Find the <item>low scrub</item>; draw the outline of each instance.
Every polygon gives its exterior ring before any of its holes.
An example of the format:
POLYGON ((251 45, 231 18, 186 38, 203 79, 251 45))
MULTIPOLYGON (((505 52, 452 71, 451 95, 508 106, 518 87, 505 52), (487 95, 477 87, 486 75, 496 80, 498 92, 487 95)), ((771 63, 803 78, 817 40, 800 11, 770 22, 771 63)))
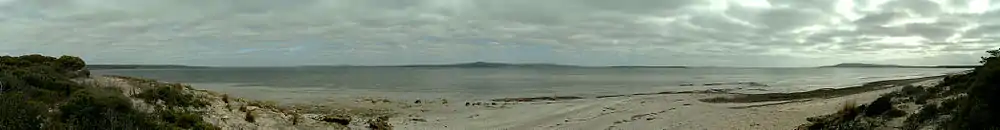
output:
POLYGON ((868 106, 865 110, 865 115, 868 116, 877 116, 881 115, 886 112, 894 109, 892 104, 891 102, 892 98, 888 96, 882 96, 871 103, 870 102, 868 106))
POLYGON ((147 102, 153 104, 161 103, 161 102, 165 105, 173 107, 194 107, 199 108, 208 105, 208 102, 184 91, 184 89, 181 85, 173 84, 168 84, 166 85, 154 85, 154 87, 150 89, 145 90, 141 93, 134 95, 138 98, 142 99, 147 102))
POLYGON ((966 98, 956 101, 956 111, 951 114, 952 118, 945 123, 945 129, 1000 129, 1000 112, 995 111, 1000 109, 1000 95, 996 94, 1000 92, 1000 50, 987 51, 990 55, 982 58, 983 66, 976 68, 972 72, 960 77, 956 77, 951 79, 946 80, 947 84, 954 86, 950 89, 958 89, 954 91, 963 91, 967 94, 966 98))
MULTIPOLYGON (((43 129, 66 130, 115 129, 137 129, 160 130, 189 129, 219 129, 201 120, 200 114, 176 108, 164 109, 151 113, 137 110, 133 108, 131 99, 117 89, 88 86, 74 82, 70 79, 89 77, 89 72, 84 70, 85 62, 80 58, 69 56, 64 56, 57 58, 38 55, 27 55, 18 57, 6 56, 0 56, 0 102, 0 126, 1 130, 38 130, 43 129)), ((207 104, 176 89, 171 89, 164 87, 150 90, 139 95, 147 100, 157 100, 169 105, 185 107, 192 106, 203 106, 207 104)))

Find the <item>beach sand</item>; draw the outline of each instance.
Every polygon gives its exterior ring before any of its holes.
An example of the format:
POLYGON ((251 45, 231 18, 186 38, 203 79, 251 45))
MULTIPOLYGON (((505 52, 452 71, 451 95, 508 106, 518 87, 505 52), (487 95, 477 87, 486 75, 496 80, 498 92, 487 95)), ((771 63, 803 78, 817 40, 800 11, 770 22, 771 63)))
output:
MULTIPOLYGON (((719 130, 765 129, 769 130, 786 129, 793 129, 808 122, 805 118, 834 113, 846 102, 869 103, 883 94, 898 90, 903 84, 880 84, 881 88, 870 91, 834 96, 819 96, 815 98, 807 98, 779 101, 728 103, 709 103, 698 100, 719 97, 729 97, 737 95, 718 93, 692 93, 645 95, 638 95, 604 98, 591 98, 567 100, 527 102, 483 102, 479 106, 472 102, 469 107, 463 102, 442 103, 426 102, 395 109, 400 113, 389 121, 395 129, 414 130, 434 129, 438 130, 453 129, 516 130, 551 129, 582 130, 614 130, 621 129, 625 130, 638 129, 648 130, 661 129, 696 129, 719 130)), ((918 81, 904 83, 915 85, 935 85, 941 78, 926 78, 918 81)))

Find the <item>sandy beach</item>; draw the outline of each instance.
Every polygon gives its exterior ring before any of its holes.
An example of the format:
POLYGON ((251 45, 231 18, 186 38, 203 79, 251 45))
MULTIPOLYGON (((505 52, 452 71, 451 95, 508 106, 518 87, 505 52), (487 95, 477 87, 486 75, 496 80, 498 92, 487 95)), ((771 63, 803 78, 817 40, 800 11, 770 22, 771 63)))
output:
MULTIPOLYGON (((507 98, 487 100, 435 99, 401 99, 393 100, 382 98, 333 98, 328 101, 320 101, 304 103, 272 103, 241 99, 235 99, 231 102, 225 100, 229 95, 190 88, 193 94, 212 100, 205 120, 214 124, 220 124, 223 129, 370 129, 374 119, 389 118, 380 122, 390 124, 392 129, 413 130, 545 130, 553 129, 568 130, 629 130, 638 129, 647 130, 660 129, 753 130, 795 129, 809 122, 806 118, 836 113, 846 103, 862 104, 871 102, 884 94, 897 91, 908 85, 919 86, 933 86, 942 80, 943 76, 870 82, 860 86, 843 88, 827 88, 810 91, 789 93, 743 94, 731 92, 738 89, 711 89, 707 90, 655 92, 587 97, 570 96, 507 98), (257 120, 241 120, 251 115, 257 120)), ((132 92, 134 88, 121 79, 132 79, 127 77, 102 77, 95 79, 117 84, 103 86, 114 86, 132 92)))
POLYGON ((866 103, 872 101, 883 94, 898 90, 905 84, 911 84, 917 86, 930 86, 942 80, 936 77, 919 79, 901 84, 873 84, 880 86, 875 90, 836 96, 817 96, 813 98, 806 98, 778 101, 731 103, 711 103, 698 100, 720 97, 740 96, 735 94, 711 93, 690 93, 639 95, 603 98, 592 98, 565 100, 524 102, 486 102, 472 103, 468 106, 464 103, 446 103, 427 101, 395 109, 400 114, 390 120, 395 129, 501 129, 516 130, 549 129, 584 130, 651 129, 729 129, 733 130, 750 129, 794 129, 798 126, 808 122, 805 118, 834 113, 846 102, 866 103))

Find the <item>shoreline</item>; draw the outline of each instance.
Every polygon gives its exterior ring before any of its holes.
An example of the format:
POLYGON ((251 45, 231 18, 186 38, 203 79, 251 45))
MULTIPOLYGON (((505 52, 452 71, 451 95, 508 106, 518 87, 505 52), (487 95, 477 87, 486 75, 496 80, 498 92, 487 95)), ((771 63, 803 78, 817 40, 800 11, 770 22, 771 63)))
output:
POLYGON ((729 97, 721 97, 705 99, 699 101, 714 103, 746 103, 795 100, 813 98, 828 98, 844 96, 878 90, 890 88, 894 85, 912 84, 918 82, 946 77, 953 74, 940 75, 914 78, 885 80, 869 82, 859 86, 839 88, 821 88, 807 91, 797 92, 781 92, 773 93, 753 94, 733 93, 734 89, 714 89, 683 91, 670 91, 642 93, 607 95, 601 95, 592 97, 570 96, 551 96, 529 97, 503 98, 490 99, 489 101, 498 102, 529 102, 552 101, 572 100, 595 99, 634 96, 674 94, 729 94, 729 97))
POLYGON ((903 85, 930 80, 943 78, 950 75, 940 75, 938 76, 934 76, 915 78, 877 81, 866 83, 860 86, 841 88, 824 88, 808 91, 801 92, 783 93, 748 94, 737 94, 731 97, 722 97, 706 99, 700 101, 715 103, 748 103, 757 102, 780 101, 814 98, 827 98, 838 97, 873 91, 891 88, 899 85, 903 85))

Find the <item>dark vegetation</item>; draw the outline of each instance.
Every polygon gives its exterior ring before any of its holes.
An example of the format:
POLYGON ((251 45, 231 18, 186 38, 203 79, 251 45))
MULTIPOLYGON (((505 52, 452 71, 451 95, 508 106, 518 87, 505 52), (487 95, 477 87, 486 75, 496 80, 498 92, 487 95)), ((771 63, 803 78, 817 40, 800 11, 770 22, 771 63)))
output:
POLYGON ((553 96, 549 97, 541 97, 521 98, 508 98, 494 99, 490 101, 499 102, 525 102, 544 101, 551 101, 564 100, 568 100, 583 99, 583 97, 571 96, 553 96))
POLYGON ((919 110, 905 118, 904 125, 895 129, 929 129, 962 130, 1000 129, 1000 112, 995 111, 1000 109, 1000 50, 991 50, 988 57, 982 57, 982 65, 967 73, 947 76, 936 86, 923 87, 905 86, 899 91, 887 94, 866 106, 864 105, 844 109, 835 114, 818 117, 810 118, 811 124, 805 125, 799 129, 876 129, 888 118, 857 118, 858 111, 864 111, 866 115, 872 115, 888 107, 890 111, 883 115, 901 115, 891 113, 895 108, 892 104, 913 103, 919 105, 919 110))
POLYGON ((946 122, 945 128, 950 129, 1000 129, 1000 113, 993 110, 1000 110, 1000 50, 992 50, 987 52, 991 55, 982 58, 983 66, 976 68, 972 73, 966 74, 969 76, 952 79, 958 81, 952 81, 954 86, 952 89, 966 89, 968 97, 963 100, 956 100, 956 107, 952 118, 946 122))
POLYGON ((330 115, 326 116, 321 119, 322 121, 335 123, 346 126, 349 125, 352 120, 353 119, 348 116, 338 115, 330 115))
POLYGON ((872 102, 865 105, 857 105, 853 102, 846 102, 837 113, 830 115, 808 118, 808 120, 813 123, 800 128, 798 129, 819 130, 853 130, 874 129, 879 127, 879 125, 887 121, 886 119, 900 117, 907 115, 906 112, 895 107, 891 104, 892 97, 888 96, 884 96, 879 98, 872 102))
POLYGON ((820 68, 975 68, 979 66, 971 65, 954 65, 932 66, 916 66, 894 65, 873 64, 855 63, 841 63, 843 64, 839 64, 830 66, 823 66, 820 68))
POLYGON ((81 58, 70 56, 64 56, 57 58, 38 55, 27 55, 18 57, 0 56, 0 106, 0 129, 7 130, 32 130, 49 129, 66 130, 83 129, 87 130, 94 129, 165 129, 169 130, 178 129, 219 129, 203 121, 200 114, 187 108, 203 107, 207 104, 182 91, 175 85, 155 84, 150 88, 137 95, 137 97, 153 104, 164 104, 151 112, 135 109, 133 101, 116 88, 105 88, 82 85, 73 81, 74 78, 89 78, 89 73, 85 68, 85 63, 81 58))

